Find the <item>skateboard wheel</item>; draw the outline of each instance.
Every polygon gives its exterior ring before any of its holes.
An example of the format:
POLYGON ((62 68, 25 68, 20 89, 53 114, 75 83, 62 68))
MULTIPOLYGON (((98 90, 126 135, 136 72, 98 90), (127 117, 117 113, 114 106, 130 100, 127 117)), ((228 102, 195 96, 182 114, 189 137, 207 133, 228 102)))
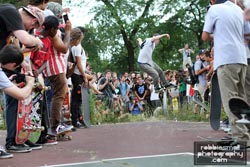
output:
POLYGON ((72 136, 70 134, 68 137, 68 140, 72 140, 72 136))
POLYGON ((31 126, 31 130, 33 131, 37 131, 39 129, 35 126, 31 126))
POLYGON ((24 131, 28 130, 28 127, 27 126, 23 126, 22 129, 22 131, 24 131))
POLYGON ((46 130, 45 129, 43 125, 40 129, 42 131, 46 130))

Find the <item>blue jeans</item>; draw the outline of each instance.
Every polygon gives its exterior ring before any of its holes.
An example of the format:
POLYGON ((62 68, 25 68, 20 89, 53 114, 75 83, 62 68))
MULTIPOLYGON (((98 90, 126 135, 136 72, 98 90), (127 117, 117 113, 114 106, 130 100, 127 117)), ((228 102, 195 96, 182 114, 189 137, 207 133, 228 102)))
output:
POLYGON ((15 144, 16 131, 17 117, 18 104, 18 100, 8 95, 5 95, 6 105, 6 119, 7 131, 6 142, 6 146, 12 145, 15 144))
POLYGON ((52 103, 53 92, 52 85, 48 79, 49 78, 44 78, 44 82, 46 86, 50 86, 51 89, 47 90, 46 91, 46 95, 47 103, 48 113, 50 117, 51 101, 52 103))

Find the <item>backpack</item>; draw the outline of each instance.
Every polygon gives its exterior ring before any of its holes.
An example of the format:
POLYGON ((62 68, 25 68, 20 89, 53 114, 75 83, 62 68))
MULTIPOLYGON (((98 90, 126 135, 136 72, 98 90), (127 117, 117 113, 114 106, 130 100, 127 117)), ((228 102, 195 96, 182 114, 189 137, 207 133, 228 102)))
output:
MULTIPOLYGON (((187 66, 190 76, 191 84, 194 85, 197 83, 198 85, 199 82, 198 75, 195 74, 195 62, 191 67, 188 63, 187 66)), ((203 67, 203 63, 201 63, 201 70, 203 67)))
POLYGON ((73 64, 72 65, 72 66, 67 65, 66 76, 67 79, 71 77, 73 75, 76 64, 76 63, 73 56, 71 49, 72 48, 69 48, 69 52, 68 59, 67 61, 73 64))

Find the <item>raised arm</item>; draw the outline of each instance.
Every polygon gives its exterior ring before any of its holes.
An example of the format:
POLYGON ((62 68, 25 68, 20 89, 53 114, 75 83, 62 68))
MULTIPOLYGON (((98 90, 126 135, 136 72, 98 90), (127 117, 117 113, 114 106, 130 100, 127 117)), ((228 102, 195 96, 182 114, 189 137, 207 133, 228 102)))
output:
POLYGON ((170 39, 170 35, 168 34, 160 34, 162 35, 153 36, 152 38, 152 42, 157 41, 155 40, 160 40, 161 38, 166 37, 168 39, 170 39))
POLYGON ((51 39, 52 44, 55 48, 56 49, 61 52, 65 54, 67 53, 69 47, 70 39, 71 26, 71 22, 69 21, 68 20, 65 26, 65 36, 63 41, 59 35, 57 35, 59 34, 55 35, 55 37, 51 39))

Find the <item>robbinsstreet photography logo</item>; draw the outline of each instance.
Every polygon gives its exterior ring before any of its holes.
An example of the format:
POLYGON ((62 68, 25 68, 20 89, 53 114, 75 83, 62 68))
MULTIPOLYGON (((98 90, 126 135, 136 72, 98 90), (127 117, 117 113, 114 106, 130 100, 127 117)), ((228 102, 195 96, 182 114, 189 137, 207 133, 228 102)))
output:
POLYGON ((246 142, 240 142, 236 144, 232 144, 232 142, 226 141, 215 141, 217 142, 211 141, 201 141, 197 142, 194 142, 194 165, 246 165, 247 163, 247 153, 246 149, 242 149, 246 147, 246 142))

